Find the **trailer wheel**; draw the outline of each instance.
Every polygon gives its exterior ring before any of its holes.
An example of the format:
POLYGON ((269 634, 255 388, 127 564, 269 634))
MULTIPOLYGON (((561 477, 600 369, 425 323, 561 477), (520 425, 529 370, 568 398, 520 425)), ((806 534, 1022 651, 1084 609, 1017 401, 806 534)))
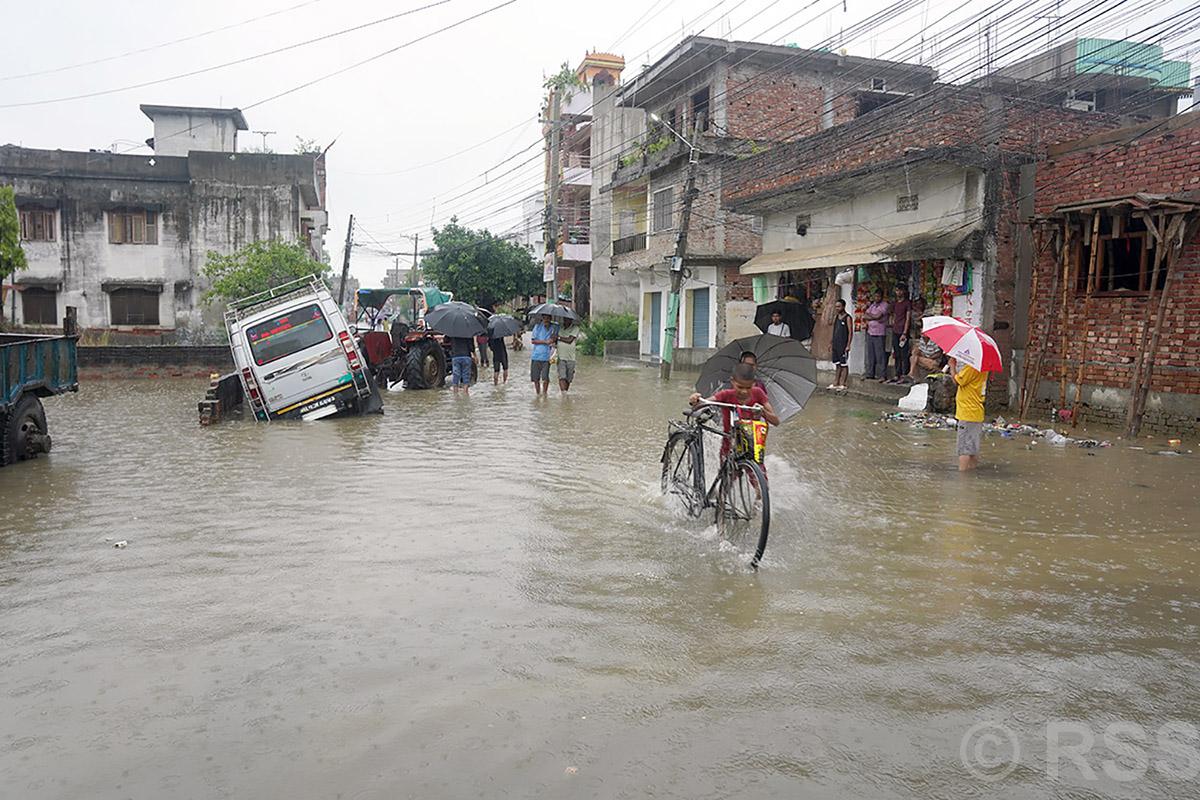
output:
POLYGON ((4 445, 0 454, 0 463, 7 464, 36 457, 40 453, 48 453, 51 448, 51 441, 48 434, 44 410, 38 398, 32 395, 25 395, 16 404, 4 424, 4 445))
POLYGON ((429 339, 414 343, 406 359, 404 374, 404 381, 406 389, 427 389, 441 387, 445 382, 446 365, 445 354, 437 341, 429 339))

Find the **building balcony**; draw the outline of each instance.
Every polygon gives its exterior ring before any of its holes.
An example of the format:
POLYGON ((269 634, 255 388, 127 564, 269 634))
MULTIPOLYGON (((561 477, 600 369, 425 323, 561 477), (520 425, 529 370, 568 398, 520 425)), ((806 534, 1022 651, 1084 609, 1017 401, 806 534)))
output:
POLYGON ((569 166, 563 169, 562 183, 566 187, 578 187, 589 188, 592 184, 592 172, 590 166, 569 166))
POLYGON ((647 234, 644 232, 616 239, 612 242, 612 251, 614 256, 647 249, 647 234))

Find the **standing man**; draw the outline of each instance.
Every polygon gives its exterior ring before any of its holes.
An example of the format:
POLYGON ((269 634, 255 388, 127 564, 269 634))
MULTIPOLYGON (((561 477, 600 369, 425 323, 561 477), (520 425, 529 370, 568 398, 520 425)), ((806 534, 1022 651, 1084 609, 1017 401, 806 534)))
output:
POLYGON ((888 382, 898 384, 910 369, 909 355, 910 351, 910 341, 909 336, 911 321, 912 305, 908 297, 907 286, 899 285, 894 288, 894 302, 891 309, 892 356, 896 362, 893 376, 888 382))
POLYGON ((846 312, 846 304, 844 299, 836 300, 837 312, 833 322, 831 344, 831 359, 835 369, 835 379, 830 388, 836 391, 846 390, 848 379, 848 362, 853 330, 853 317, 846 312))
POLYGON ((950 358, 949 365, 951 374, 957 385, 955 417, 958 421, 957 448, 959 472, 973 470, 977 467, 984 419, 984 397, 988 373, 979 371, 968 365, 959 366, 956 359, 950 358))
POLYGON ((557 360, 558 380, 561 394, 567 392, 575 377, 576 363, 576 345, 579 331, 572 320, 568 318, 564 322, 557 338, 557 360))
POLYGON ((771 315, 771 324, 769 324, 766 333, 787 338, 791 338, 791 333, 790 326, 782 321, 782 314, 778 311, 773 311, 771 315))
POLYGON ((558 326, 553 324, 550 315, 542 315, 539 322, 534 326, 531 336, 531 342, 533 346, 531 353, 531 378, 538 396, 548 393, 550 366, 551 348, 555 343, 558 333, 558 326))
POLYGON ((885 338, 889 328, 890 307, 885 298, 883 288, 877 288, 874 293, 874 301, 864 310, 867 321, 868 347, 864 375, 864 380, 884 380, 886 376, 887 358, 885 344, 885 338))
MULTIPOLYGON (((493 385, 500 385, 501 373, 503 369, 503 382, 507 384, 509 365, 508 354, 504 336, 489 336, 488 345, 491 352, 491 359, 493 367, 493 385)), ((513 339, 519 339, 521 335, 519 331, 513 339)))
POLYGON ((451 380, 453 392, 456 396, 461 388, 468 397, 474 358, 475 345, 473 337, 450 337, 451 345, 452 367, 451 380))

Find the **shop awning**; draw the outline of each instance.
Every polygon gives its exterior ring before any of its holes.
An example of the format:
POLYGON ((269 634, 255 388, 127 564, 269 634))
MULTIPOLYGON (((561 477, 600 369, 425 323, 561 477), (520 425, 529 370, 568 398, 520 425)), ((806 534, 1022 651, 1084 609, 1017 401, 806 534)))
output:
POLYGON ((824 247, 761 254, 741 265, 740 274, 749 275, 801 270, 847 267, 876 263, 918 260, 932 258, 961 258, 970 256, 959 251, 975 231, 971 228, 926 231, 889 241, 835 243, 824 247))
POLYGON ((741 266, 740 271, 743 275, 763 274, 787 271, 817 269, 850 266, 890 259, 878 256, 876 252, 888 244, 882 241, 877 243, 842 243, 820 248, 809 248, 799 251, 794 250, 772 253, 764 253, 754 257, 741 266))

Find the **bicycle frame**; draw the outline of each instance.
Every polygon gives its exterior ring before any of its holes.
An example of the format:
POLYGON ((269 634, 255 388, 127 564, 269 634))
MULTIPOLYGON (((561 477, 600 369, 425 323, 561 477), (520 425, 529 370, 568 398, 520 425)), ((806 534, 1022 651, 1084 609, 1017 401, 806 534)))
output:
MULTIPOLYGON (((734 443, 737 438, 744 435, 735 426, 731 426, 730 430, 718 429, 693 416, 696 412, 685 412, 690 419, 689 423, 672 422, 673 430, 685 432, 694 441, 699 442, 696 456, 697 462, 694 466, 698 471, 699 478, 697 482, 702 488, 706 483, 702 433, 706 431, 730 442, 729 452, 720 456, 717 470, 713 480, 701 497, 698 506, 699 512, 716 506, 714 499, 721 480, 721 475, 727 464, 735 464, 741 460, 752 460, 743 455, 738 455, 734 443)), ((702 399, 698 405, 713 407, 721 407, 736 410, 747 410, 759 413, 763 407, 724 403, 702 399)))

